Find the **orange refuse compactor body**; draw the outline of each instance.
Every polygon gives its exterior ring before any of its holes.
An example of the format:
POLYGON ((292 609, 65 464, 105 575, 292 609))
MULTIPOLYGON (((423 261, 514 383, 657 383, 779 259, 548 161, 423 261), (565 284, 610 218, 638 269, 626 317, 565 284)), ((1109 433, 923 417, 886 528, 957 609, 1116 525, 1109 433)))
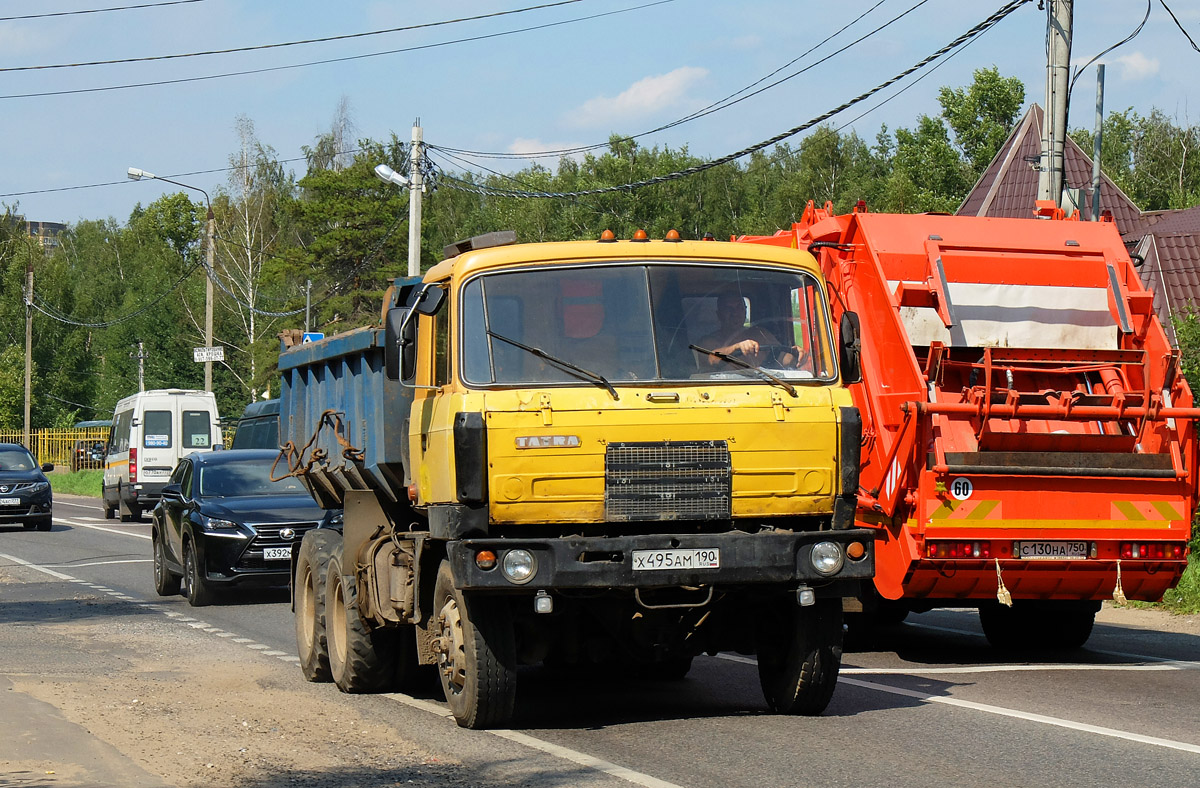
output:
POLYGON ((1040 218, 1023 219, 869 213, 861 203, 852 214, 838 215, 810 204, 799 223, 774 235, 738 240, 807 249, 817 255, 830 287, 834 321, 853 311, 861 325, 862 382, 850 387, 864 422, 857 520, 877 529, 875 589, 882 600, 902 600, 911 611, 941 606, 1032 600, 1160 599, 1184 571, 1197 490, 1196 421, 1200 415, 1173 351, 1113 222, 1076 222, 1043 204, 1040 218))

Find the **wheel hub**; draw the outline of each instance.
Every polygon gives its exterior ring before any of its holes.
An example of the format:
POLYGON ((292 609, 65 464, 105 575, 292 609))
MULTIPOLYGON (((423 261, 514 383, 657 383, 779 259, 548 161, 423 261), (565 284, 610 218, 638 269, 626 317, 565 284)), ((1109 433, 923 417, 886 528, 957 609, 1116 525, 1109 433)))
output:
POLYGON ((466 681, 465 658, 465 647, 462 628, 462 620, 456 601, 452 598, 447 600, 438 616, 439 632, 434 642, 438 655, 439 669, 449 686, 458 691, 462 689, 466 681))

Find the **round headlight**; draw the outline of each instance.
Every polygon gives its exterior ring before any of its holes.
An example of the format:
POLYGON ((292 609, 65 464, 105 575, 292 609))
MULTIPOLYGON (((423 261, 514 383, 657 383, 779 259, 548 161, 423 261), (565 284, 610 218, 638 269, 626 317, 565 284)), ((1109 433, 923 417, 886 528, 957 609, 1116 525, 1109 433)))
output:
POLYGON ((813 545, 810 556, 810 560, 813 567, 817 572, 823 575, 833 575, 841 569, 843 562, 843 552, 840 546, 833 542, 823 541, 813 545))
POLYGON ((537 563, 532 553, 524 549, 515 549, 507 551, 502 560, 502 571, 508 580, 516 584, 523 584, 529 582, 537 572, 537 563))

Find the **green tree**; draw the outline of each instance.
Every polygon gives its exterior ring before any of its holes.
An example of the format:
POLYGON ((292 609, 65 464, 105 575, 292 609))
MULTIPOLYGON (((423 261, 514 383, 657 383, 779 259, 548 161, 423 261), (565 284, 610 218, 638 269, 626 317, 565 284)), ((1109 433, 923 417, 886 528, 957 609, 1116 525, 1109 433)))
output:
POLYGON ((939 91, 939 102, 942 107, 942 116, 953 132, 956 143, 970 165, 975 179, 981 175, 1000 149, 1010 133, 1023 106, 1025 90, 1022 82, 1016 77, 1001 77, 998 68, 994 67, 975 70, 973 83, 965 88, 942 87, 939 91))

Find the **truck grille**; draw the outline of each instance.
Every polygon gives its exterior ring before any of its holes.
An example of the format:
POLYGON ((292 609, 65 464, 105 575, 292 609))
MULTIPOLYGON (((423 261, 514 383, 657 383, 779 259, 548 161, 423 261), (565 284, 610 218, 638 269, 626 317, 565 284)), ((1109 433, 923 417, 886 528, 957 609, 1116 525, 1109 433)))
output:
POLYGON ((627 442, 607 444, 605 461, 605 514, 609 521, 690 520, 728 519, 731 515, 732 468, 726 441, 687 441, 683 442, 642 443, 627 442))

